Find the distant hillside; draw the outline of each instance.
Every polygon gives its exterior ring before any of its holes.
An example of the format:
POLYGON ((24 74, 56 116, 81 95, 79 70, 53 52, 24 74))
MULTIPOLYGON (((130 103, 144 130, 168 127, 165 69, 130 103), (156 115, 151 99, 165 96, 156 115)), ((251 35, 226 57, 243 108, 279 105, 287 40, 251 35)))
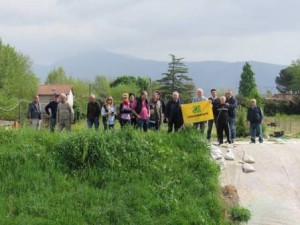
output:
MULTIPOLYGON (((75 77, 93 81, 96 75, 104 75, 110 77, 116 77, 122 75, 147 76, 152 78, 154 80, 161 78, 161 74, 167 71, 168 62, 140 59, 129 56, 117 54, 101 50, 97 50, 64 59, 50 65, 38 65, 34 64, 34 72, 44 81, 49 71, 56 67, 61 66, 66 70, 67 74, 75 77)), ((205 89, 206 92, 213 88, 230 88, 234 90, 238 89, 239 82, 244 62, 234 62, 210 61, 190 62, 186 61, 185 63, 189 69, 189 74, 193 79, 197 87, 201 87, 205 89)), ((280 70, 287 66, 251 61, 249 61, 255 74, 256 79, 259 90, 264 94, 268 89, 275 93, 275 78, 279 73, 280 70)))

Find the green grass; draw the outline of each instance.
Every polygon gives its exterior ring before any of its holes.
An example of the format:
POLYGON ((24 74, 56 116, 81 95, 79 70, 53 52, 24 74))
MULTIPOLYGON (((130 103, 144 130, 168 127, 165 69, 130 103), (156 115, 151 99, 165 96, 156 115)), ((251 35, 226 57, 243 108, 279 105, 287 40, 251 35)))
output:
POLYGON ((205 141, 201 140, 199 133, 190 130, 176 134, 172 134, 152 132, 145 133, 132 130, 118 130, 111 132, 77 131, 69 133, 53 134, 46 131, 36 131, 24 129, 17 131, 13 130, 9 131, 0 130, 0 138, 1 142, 0 151, 0 224, 70 224, 74 225, 95 224, 139 224, 143 225, 162 224, 224 224, 224 211, 220 196, 220 186, 218 181, 219 169, 210 159, 209 152, 205 141))

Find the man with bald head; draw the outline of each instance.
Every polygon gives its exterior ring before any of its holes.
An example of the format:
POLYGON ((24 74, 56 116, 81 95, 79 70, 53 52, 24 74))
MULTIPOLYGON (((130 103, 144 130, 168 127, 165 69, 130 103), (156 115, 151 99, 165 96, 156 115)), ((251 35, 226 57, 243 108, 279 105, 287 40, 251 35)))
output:
POLYGON ((249 122, 250 126, 250 143, 255 143, 256 141, 256 132, 258 135, 260 144, 261 143, 263 143, 263 137, 262 128, 261 124, 264 116, 262 111, 260 107, 258 105, 257 107, 256 99, 252 99, 250 100, 251 104, 251 106, 252 107, 248 108, 247 117, 247 121, 249 122))
POLYGON ((165 116, 168 122, 168 131, 169 133, 173 131, 173 128, 176 133, 183 124, 183 120, 181 108, 181 102, 179 98, 179 93, 176 91, 175 90, 172 94, 172 99, 167 103, 166 107, 165 116))

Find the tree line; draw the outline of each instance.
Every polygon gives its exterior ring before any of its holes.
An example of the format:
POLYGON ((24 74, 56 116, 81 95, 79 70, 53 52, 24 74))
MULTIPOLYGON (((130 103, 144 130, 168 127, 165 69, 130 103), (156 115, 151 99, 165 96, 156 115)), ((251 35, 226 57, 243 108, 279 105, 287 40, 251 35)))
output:
MULTIPOLYGON (((46 84, 72 84, 75 94, 75 108, 84 113, 87 101, 87 96, 91 91, 98 96, 99 100, 103 99, 108 95, 113 96, 116 101, 120 100, 122 93, 127 92, 139 93, 142 89, 149 92, 156 90, 160 91, 162 97, 167 100, 173 91, 178 91, 181 95, 181 99, 186 103, 190 102, 194 94, 195 85, 184 62, 184 58, 179 58, 170 53, 170 60, 167 71, 163 73, 161 79, 153 80, 145 76, 140 76, 122 75, 112 80, 104 75, 97 75, 93 82, 72 77, 72 75, 68 75, 62 67, 55 68, 49 72, 45 81, 46 84)), ((7 111, 10 107, 18 103, 21 98, 30 101, 37 91, 40 80, 32 71, 32 63, 29 57, 23 54, 8 44, 5 44, 0 40, 0 118, 5 118, 14 119, 18 118, 18 111, 7 111)), ((262 98, 257 89, 254 72, 253 72, 250 64, 246 62, 242 71, 237 98, 241 106, 247 106, 249 98, 256 98, 259 104, 263 103, 262 98)), ((288 92, 299 93, 300 87, 300 58, 285 69, 281 70, 275 81, 277 85, 277 90, 282 93, 288 92)), ((294 107, 297 112, 287 110, 288 106, 282 107, 290 113, 299 113, 297 107, 294 107)), ((19 108, 24 109, 28 106, 23 103, 19 108)))

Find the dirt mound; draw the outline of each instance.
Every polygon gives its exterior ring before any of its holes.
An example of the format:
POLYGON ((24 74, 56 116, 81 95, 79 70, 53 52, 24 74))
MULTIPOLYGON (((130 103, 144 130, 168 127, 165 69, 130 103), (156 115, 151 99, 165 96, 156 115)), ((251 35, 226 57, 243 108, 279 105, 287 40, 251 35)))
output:
POLYGON ((239 199, 236 187, 233 185, 227 185, 223 187, 222 186, 221 192, 222 190, 222 197, 226 206, 238 205, 239 201, 239 199))

